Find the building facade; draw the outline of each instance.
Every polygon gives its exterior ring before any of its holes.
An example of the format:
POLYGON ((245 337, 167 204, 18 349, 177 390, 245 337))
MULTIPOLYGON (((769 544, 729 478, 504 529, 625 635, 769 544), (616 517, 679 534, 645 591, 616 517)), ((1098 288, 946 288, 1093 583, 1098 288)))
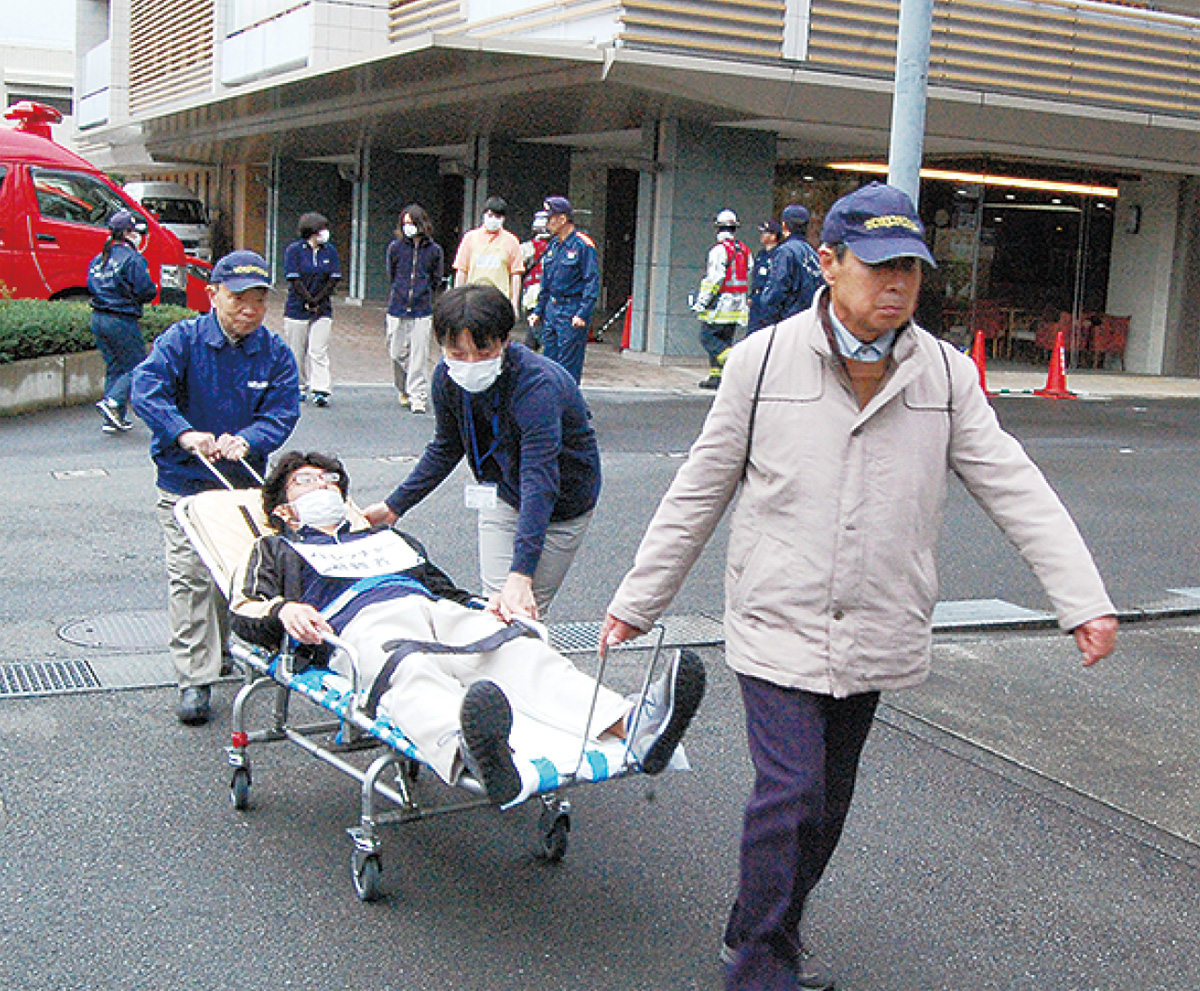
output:
MULTIPOLYGON (((315 209, 331 217, 351 296, 378 300, 386 294, 384 252, 402 206, 416 200, 432 212, 438 239, 451 255, 462 229, 477 225, 484 198, 500 194, 512 204, 509 227, 522 237, 545 194, 570 195, 600 248, 604 278, 600 318, 632 299, 631 348, 668 359, 700 354, 687 296, 695 290, 717 210, 734 208, 748 232, 788 201, 806 202, 814 216, 814 236, 829 202, 882 168, 888 144, 899 0, 137 0, 77 0, 79 139, 97 162, 121 171, 169 173, 195 186, 217 213, 223 247, 257 247, 278 261, 301 213, 315 209)), ((1037 326, 1066 312, 1074 360, 1153 374, 1200 375, 1200 20, 1185 7, 1086 0, 936 0, 921 202, 940 264, 922 303, 923 320, 952 337, 985 325, 1003 354, 1038 356, 1037 326), (1118 354, 1091 351, 1088 320, 1104 315, 1128 328, 1118 354)))

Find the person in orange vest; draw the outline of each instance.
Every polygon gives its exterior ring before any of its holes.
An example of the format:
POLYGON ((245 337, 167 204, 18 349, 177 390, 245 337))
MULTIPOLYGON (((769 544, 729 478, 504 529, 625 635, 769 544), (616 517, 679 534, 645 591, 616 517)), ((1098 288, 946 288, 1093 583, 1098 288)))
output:
POLYGON ((724 358, 733 343, 737 328, 746 326, 748 321, 748 299, 751 250, 735 236, 740 221, 731 209, 722 209, 715 217, 717 242, 708 253, 705 274, 692 307, 701 321, 700 341, 709 358, 709 377, 699 384, 701 388, 715 389, 719 386, 724 358))

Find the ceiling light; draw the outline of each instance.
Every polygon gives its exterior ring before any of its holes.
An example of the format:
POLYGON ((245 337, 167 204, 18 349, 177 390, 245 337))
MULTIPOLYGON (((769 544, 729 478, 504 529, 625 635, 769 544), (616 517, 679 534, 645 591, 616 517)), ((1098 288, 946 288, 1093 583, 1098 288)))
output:
MULTIPOLYGON (((931 168, 920 168, 920 177, 925 178, 998 187, 1026 189, 1116 199, 1120 193, 1117 187, 1039 180, 1019 177, 963 172, 931 168)), ((838 162, 827 165, 830 170, 887 176, 889 170, 886 164, 863 162, 838 162)))

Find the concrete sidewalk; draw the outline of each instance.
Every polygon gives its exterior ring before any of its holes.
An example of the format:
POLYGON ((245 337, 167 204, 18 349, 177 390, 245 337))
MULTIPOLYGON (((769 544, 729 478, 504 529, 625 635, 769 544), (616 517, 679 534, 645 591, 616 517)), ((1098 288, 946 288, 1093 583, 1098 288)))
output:
MULTIPOLYGON (((588 345, 582 385, 586 389, 634 390, 697 393, 700 380, 706 376, 703 357, 662 357, 620 350, 620 326, 614 325, 602 340, 588 345)), ((353 304, 335 301, 332 359, 335 384, 391 384, 391 371, 387 353, 384 326, 385 307, 376 303, 353 304)), ((1067 387, 1082 399, 1137 397, 1156 399, 1200 397, 1200 379, 1162 377, 1102 371, 1072 371, 1067 374, 1067 387)), ((988 388, 1001 395, 1029 395, 1046 385, 1047 368, 1008 365, 987 370, 988 388)), ((267 326, 281 330, 284 293, 272 294, 267 326)))

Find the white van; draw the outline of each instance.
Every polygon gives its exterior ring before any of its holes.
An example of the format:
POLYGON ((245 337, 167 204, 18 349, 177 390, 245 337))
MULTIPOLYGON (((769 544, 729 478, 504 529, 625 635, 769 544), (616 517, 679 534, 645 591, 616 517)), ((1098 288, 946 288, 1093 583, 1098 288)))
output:
POLYGON ((161 181, 128 182, 123 189, 147 210, 154 214, 163 225, 179 237, 187 253, 206 261, 212 261, 212 232, 206 208, 198 196, 186 187, 177 183, 161 181))

